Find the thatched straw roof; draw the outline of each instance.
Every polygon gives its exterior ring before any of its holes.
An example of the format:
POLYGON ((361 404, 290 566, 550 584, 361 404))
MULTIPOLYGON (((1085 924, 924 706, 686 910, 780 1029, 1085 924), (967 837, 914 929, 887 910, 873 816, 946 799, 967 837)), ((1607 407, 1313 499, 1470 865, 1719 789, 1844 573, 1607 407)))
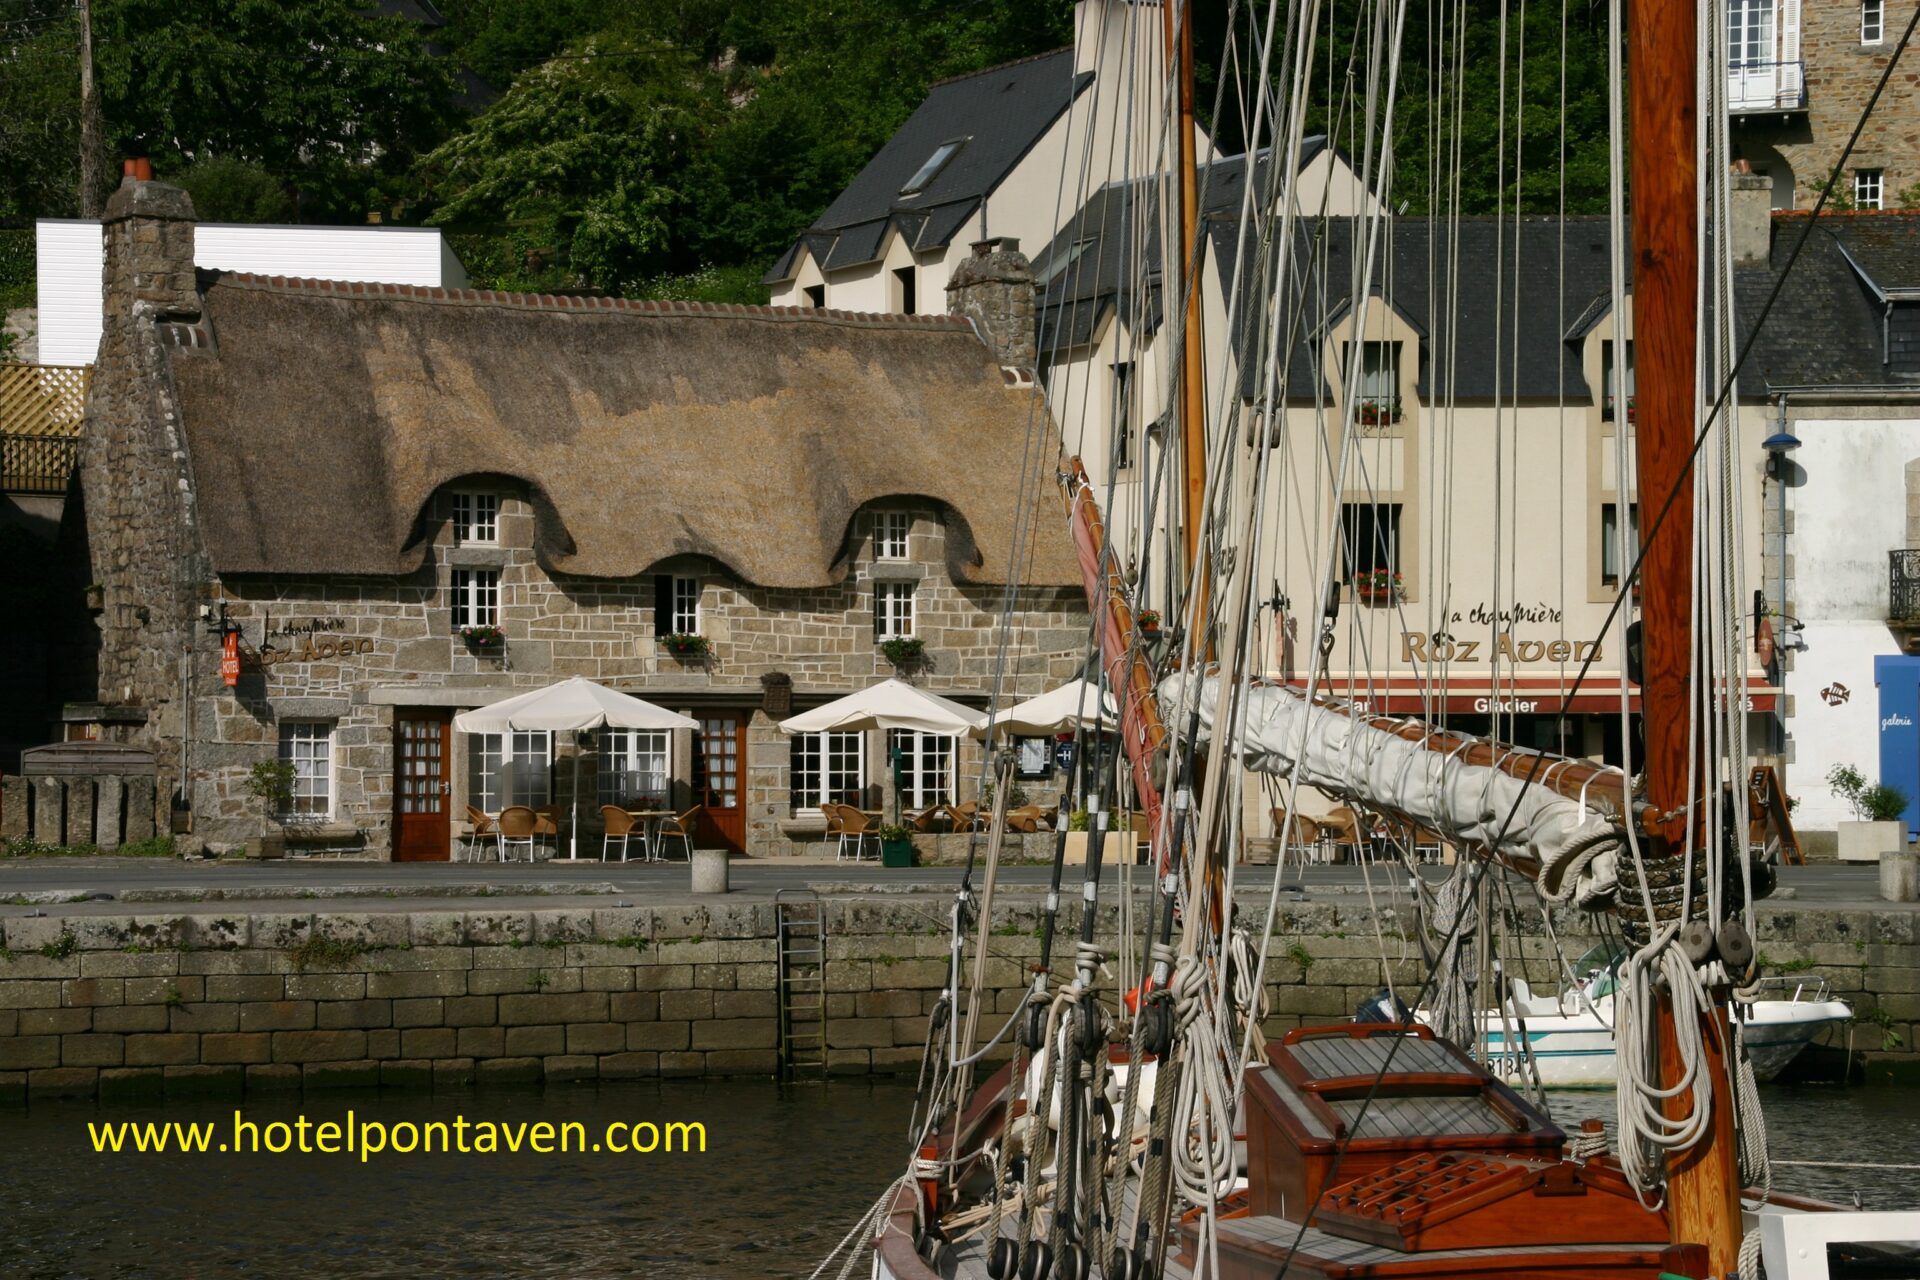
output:
POLYGON ((394 575, 417 570, 426 556, 424 511, 435 490, 461 477, 492 473, 525 481, 540 515, 536 551, 549 571, 599 577, 632 577, 673 555, 709 555, 752 584, 791 588, 821 586, 842 577, 851 517, 862 504, 897 494, 933 499, 948 511, 951 568, 957 580, 1001 581, 1021 514, 1038 506, 1018 578, 1031 584, 1072 585, 1079 577, 1050 483, 1058 438, 1036 391, 1010 385, 965 321, 778 308, 653 303, 219 275, 203 278, 209 344, 170 349, 207 549, 219 573, 394 575))

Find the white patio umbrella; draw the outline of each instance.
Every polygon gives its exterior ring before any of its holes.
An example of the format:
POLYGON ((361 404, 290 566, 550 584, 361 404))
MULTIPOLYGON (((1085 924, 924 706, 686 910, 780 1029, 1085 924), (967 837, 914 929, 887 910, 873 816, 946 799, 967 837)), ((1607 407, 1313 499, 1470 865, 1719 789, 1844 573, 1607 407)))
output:
MULTIPOLYGON (((454 730, 463 733, 482 733, 590 731, 605 728, 664 730, 698 728, 698 722, 633 696, 607 688, 578 675, 556 684, 455 715, 454 730)), ((579 756, 576 752, 570 839, 570 858, 578 858, 577 829, 579 756)))
MULTIPOLYGON (((1118 727, 1118 710, 1111 694, 1104 693, 1088 680, 1075 680, 1043 694, 1010 707, 994 716, 990 722, 995 735, 1037 737, 1086 730, 1113 733, 1118 727)), ((972 735, 983 738, 987 730, 984 726, 972 735)))
MULTIPOLYGON (((955 701, 927 692, 897 679, 889 679, 780 722, 781 731, 790 736, 812 733, 902 729, 949 736, 975 733, 984 729, 987 717, 955 701)), ((898 797, 896 788, 896 820, 898 816, 898 797)))

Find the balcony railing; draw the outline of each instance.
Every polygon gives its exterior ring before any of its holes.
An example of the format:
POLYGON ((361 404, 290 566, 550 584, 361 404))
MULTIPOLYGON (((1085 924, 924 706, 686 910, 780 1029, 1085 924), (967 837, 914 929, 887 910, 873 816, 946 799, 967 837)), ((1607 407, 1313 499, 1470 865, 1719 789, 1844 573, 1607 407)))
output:
POLYGON ((1728 100, 1730 113, 1802 110, 1806 105, 1805 80, 1802 61, 1795 60, 1768 62, 1735 62, 1728 65, 1728 100))
POLYGON ((0 364, 0 492, 52 494, 64 493, 78 457, 90 368, 86 366, 58 366, 23 364, 0 364))
POLYGON ((1920 549, 1896 549, 1889 552, 1889 596, 1888 617, 1890 622, 1920 625, 1920 549))

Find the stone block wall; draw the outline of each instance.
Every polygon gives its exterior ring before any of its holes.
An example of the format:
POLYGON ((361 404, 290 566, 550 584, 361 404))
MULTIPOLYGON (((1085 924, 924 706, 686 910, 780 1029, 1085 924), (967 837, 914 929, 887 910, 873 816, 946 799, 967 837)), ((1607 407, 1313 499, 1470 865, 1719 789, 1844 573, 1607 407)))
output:
POLYGON ((150 839, 156 834, 154 777, 147 775, 124 776, 105 774, 90 776, 6 776, 0 779, 0 843, 28 839, 52 846, 96 845, 105 850, 150 839))
MULTIPOLYGON (((771 1075, 778 1067, 778 983, 772 904, 720 900, 711 905, 538 910, 440 910, 370 914, 296 912, 7 919, 0 961, 0 1100, 62 1095, 116 1097, 344 1086, 415 1086, 665 1076, 771 1075)), ((828 1070, 839 1074, 914 1073, 947 969, 946 895, 893 895, 828 901, 828 1070)), ((1869 1052, 1871 1077, 1912 1079, 1920 1065, 1920 952, 1912 913, 1770 909, 1761 919, 1761 946, 1774 966, 1829 978, 1861 1015, 1854 1046, 1869 1052)), ((1344 1019, 1391 974, 1404 994, 1419 983, 1419 959, 1402 914, 1355 901, 1285 905, 1268 957, 1268 1034, 1344 1019)), ((996 906, 989 931, 983 1025, 989 1034, 1018 1005, 1038 950, 1038 901, 1029 895, 996 906)), ((1550 983, 1557 965, 1537 926, 1520 939, 1528 976, 1550 983)), ((1072 919, 1055 954, 1056 968, 1071 965, 1072 919)), ((1587 944, 1572 920, 1561 937, 1572 955, 1587 944)), ((1098 931, 1111 949, 1118 918, 1109 906, 1098 931)), ((1249 896, 1243 910, 1256 917, 1265 902, 1249 896)))
MULTIPOLYGON (((1758 168, 1775 167, 1774 154, 1792 168, 1793 208, 1810 209, 1860 117, 1912 13, 1916 0, 1888 0, 1884 5, 1884 38, 1876 44, 1862 44, 1861 7, 1857 0, 1801 0, 1801 56, 1805 66, 1806 113, 1754 113, 1734 117, 1732 139, 1738 151, 1758 168)), ((1852 198, 1852 169, 1882 169, 1885 207, 1897 207, 1897 193, 1920 182, 1920 95, 1908 78, 1897 73, 1867 122, 1835 196, 1852 198)))
MULTIPOLYGON (((819 590, 773 590, 742 583, 709 561, 662 564, 659 571, 700 578, 700 628, 712 650, 701 663, 676 661, 655 638, 654 574, 620 581, 551 577, 534 554, 535 515, 525 491, 498 483, 462 485, 500 498, 499 547, 458 547, 451 529, 452 493, 443 493, 431 513, 435 552, 432 571, 409 579, 228 580, 222 584, 229 619, 241 628, 242 675, 232 691, 220 684, 217 645, 207 640, 195 649, 196 721, 211 730, 195 750, 197 833, 214 840, 240 840, 259 833, 261 802, 245 790, 251 765, 276 753, 281 719, 319 720, 333 724, 334 817, 364 853, 385 854, 392 820, 393 708, 406 703, 476 705, 577 675, 617 685, 666 707, 691 713, 721 705, 750 712, 745 779, 749 852, 784 853, 789 838, 823 826, 817 817, 794 826, 789 796, 789 742, 763 709, 762 675, 785 674, 800 695, 850 692, 896 674, 872 635, 875 581, 915 582, 915 629, 928 654, 912 681, 937 693, 986 694, 1001 673, 1008 699, 1034 696, 1078 674, 1083 657, 1088 614, 1080 588, 1022 588, 1016 593, 1010 628, 1000 627, 1003 589, 955 583, 948 571, 949 531, 939 510, 907 503, 885 504, 913 516, 908 559, 882 562, 873 553, 874 508, 856 517, 846 580, 819 590), (461 567, 490 567, 501 574, 500 622, 508 642, 498 654, 474 652, 454 634, 450 574, 461 567)), ((564 806, 573 798, 575 744, 557 734, 552 797, 564 806)), ((683 732, 674 746, 676 809, 691 801, 692 735, 683 732)), ((581 810, 591 816, 599 804, 592 748, 580 761, 581 810)), ((884 745, 876 733, 868 750, 869 808, 881 801, 884 745)), ((957 766, 966 796, 981 765, 978 744, 963 741, 957 766)), ((466 804, 466 756, 455 739, 453 813, 466 804)))

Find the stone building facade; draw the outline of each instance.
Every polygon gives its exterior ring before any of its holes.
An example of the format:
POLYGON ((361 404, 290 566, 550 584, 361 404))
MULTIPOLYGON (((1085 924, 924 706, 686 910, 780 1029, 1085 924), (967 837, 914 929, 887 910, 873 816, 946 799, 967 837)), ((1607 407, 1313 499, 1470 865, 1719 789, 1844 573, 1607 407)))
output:
MULTIPOLYGON (((1733 72, 1731 138, 1737 156, 1772 180, 1774 209, 1811 208, 1882 76, 1918 0, 1734 0, 1734 29, 1747 30, 1747 15, 1752 14, 1753 52, 1769 55, 1754 70, 1733 72), (1770 80, 1770 89, 1742 103, 1743 83, 1755 77, 1770 80), (1801 78, 1801 93, 1771 83, 1781 76, 1801 78)), ((1920 196, 1920 86, 1908 75, 1896 73, 1867 121, 1834 195, 1839 206, 1901 208, 1916 202, 1901 195, 1920 196), (1864 189, 1879 191, 1879 204, 1856 197, 1856 182, 1870 174, 1864 189)))
MULTIPOLYGON (((884 737, 800 745, 778 733, 778 719, 896 674, 970 704, 1035 695, 1079 673, 1089 632, 1086 603, 1046 468, 1022 467, 1030 449, 1059 447, 1029 375, 1005 370, 966 320, 766 308, 711 308, 193 274, 191 204, 170 187, 128 181, 108 211, 107 336, 91 398, 83 473, 89 551, 105 607, 98 617, 101 702, 141 710, 167 795, 205 841, 232 844, 283 828, 295 848, 428 859, 459 852, 467 805, 495 812, 507 800, 572 808, 577 778, 583 855, 599 855, 599 803, 704 809, 698 839, 771 855, 820 841, 822 796, 880 807, 889 763, 884 737), (544 743, 453 734, 454 713, 578 674, 694 717, 702 726, 644 742, 557 734, 544 743), (270 803, 251 787, 257 764, 278 759, 295 766, 295 794, 270 803), (898 673, 882 641, 908 634, 925 648, 898 673), (707 652, 675 656, 668 635, 698 634, 707 652)), ((971 797, 982 754, 975 743, 907 742, 908 802, 971 797)), ((995 315, 1021 310, 999 298, 972 307, 995 315)))

